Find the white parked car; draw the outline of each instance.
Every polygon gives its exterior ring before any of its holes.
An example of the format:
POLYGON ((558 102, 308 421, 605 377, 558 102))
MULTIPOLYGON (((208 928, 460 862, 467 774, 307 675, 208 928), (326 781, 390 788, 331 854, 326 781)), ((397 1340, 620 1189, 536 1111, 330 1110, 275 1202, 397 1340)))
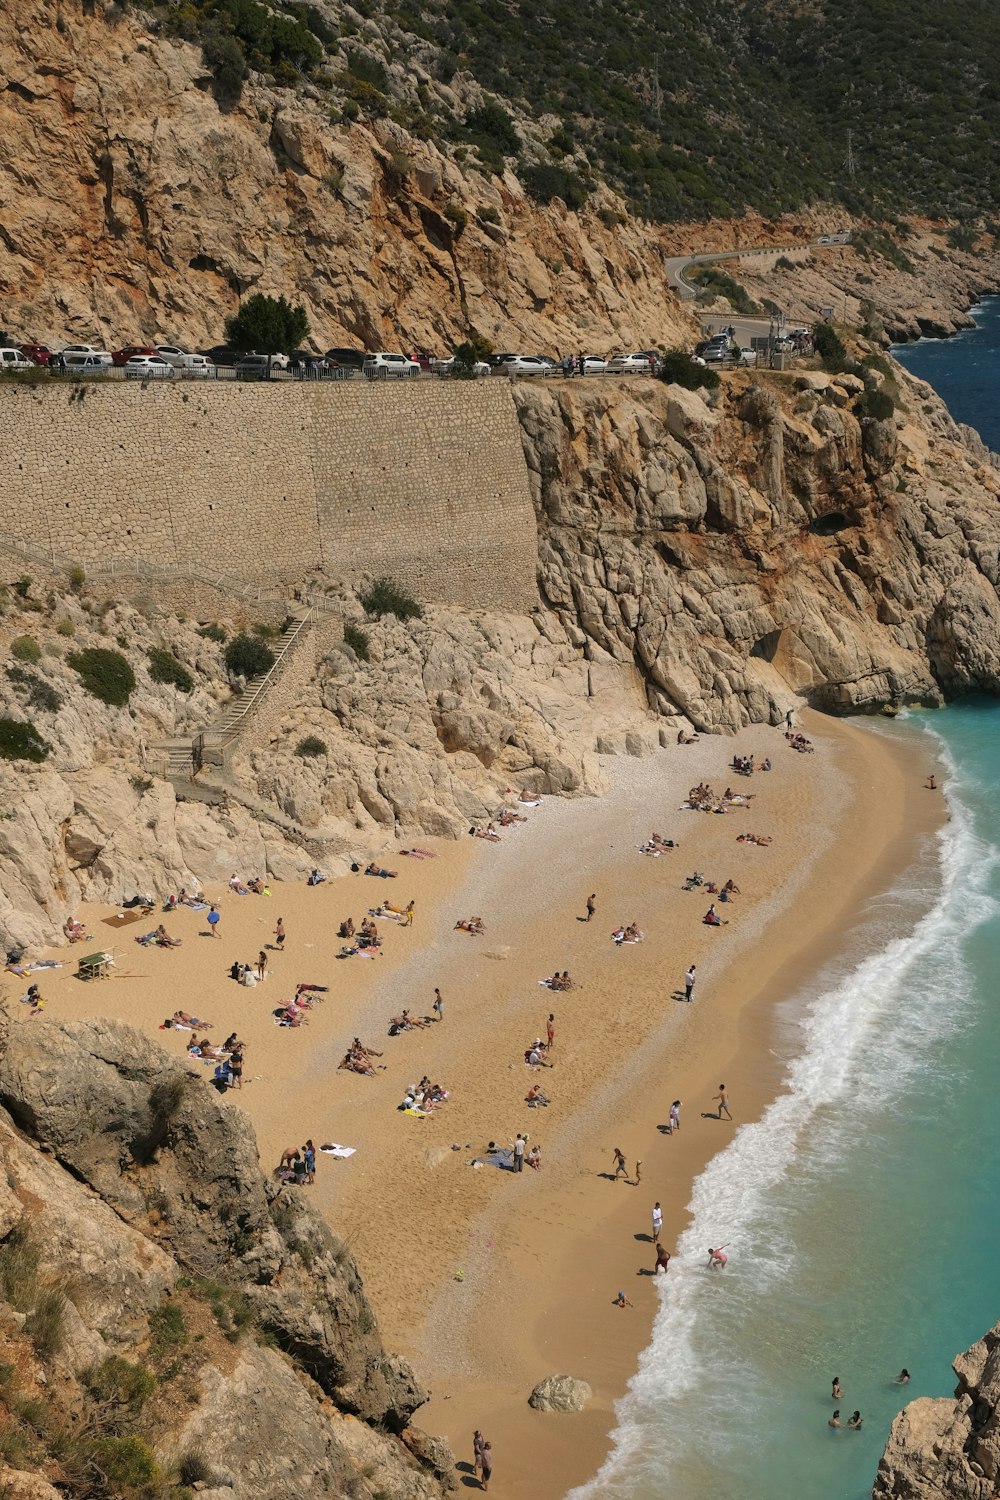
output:
POLYGON ((494 373, 512 376, 544 376, 553 373, 553 369, 542 357, 512 354, 504 357, 494 368, 494 373))
POLYGON ((380 351, 366 355, 363 365, 363 373, 367 379, 403 379, 419 376, 421 369, 419 362, 399 353, 380 351))
MULTIPOLYGON (((436 359, 431 361, 430 366, 432 372, 447 376, 453 373, 455 362, 455 355, 447 359, 436 359)), ((474 362, 471 368, 472 378, 479 378, 490 375, 491 367, 488 362, 480 360, 474 362)))
POLYGON ((64 370, 66 374, 83 374, 92 375, 109 373, 112 367, 110 357, 105 359, 102 352, 93 353, 71 352, 62 354, 64 370))
POLYGON ((650 358, 646 353, 618 354, 607 361, 606 372, 615 374, 626 373, 642 373, 647 375, 652 373, 650 358))
POLYGON ((168 361, 157 355, 140 355, 129 357, 124 367, 124 375, 126 379, 158 379, 173 378, 175 374, 175 369, 168 361))
POLYGON ((0 370, 19 372, 38 368, 33 361, 27 358, 19 349, 11 347, 0 347, 0 370))
POLYGON ((102 349, 98 346, 89 344, 71 344, 60 351, 66 361, 68 369, 70 357, 83 356, 89 356, 98 363, 111 366, 113 362, 113 357, 110 351, 102 349))
POLYGON ((587 355, 582 357, 583 367, 581 373, 586 375, 593 374, 601 374, 606 372, 607 366, 606 360, 598 356, 592 355, 587 355))
POLYGON ((179 366, 182 361, 188 357, 188 352, 179 346, 165 345, 154 346, 156 355, 172 366, 179 366))
POLYGON ((187 354, 173 366, 179 374, 186 378, 197 379, 209 379, 216 378, 217 373, 215 364, 203 354, 187 354))

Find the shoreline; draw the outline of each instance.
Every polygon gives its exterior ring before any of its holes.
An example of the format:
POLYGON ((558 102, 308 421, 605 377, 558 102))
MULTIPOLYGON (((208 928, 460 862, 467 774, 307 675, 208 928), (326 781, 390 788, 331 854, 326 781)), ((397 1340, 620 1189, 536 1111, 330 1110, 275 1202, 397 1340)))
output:
MULTIPOLYGON (((131 930, 118 938, 120 972, 106 984, 65 986, 42 974, 51 1016, 114 1014, 150 1032, 180 1002, 215 1021, 214 1042, 234 1025, 248 1043, 245 1088, 228 1096, 254 1122, 265 1170, 300 1135, 357 1146, 348 1163, 322 1158, 312 1201, 354 1250, 388 1350, 408 1356, 434 1396, 416 1422, 448 1439, 460 1464, 467 1462, 471 1431, 480 1425, 495 1443, 499 1492, 555 1500, 596 1472, 608 1450, 615 1407, 648 1341, 658 1300, 649 1290, 649 1207, 661 1200, 667 1248, 685 1226, 692 1182, 735 1127, 758 1115, 780 1090, 784 1062, 772 1047, 779 1001, 835 947, 837 929, 910 858, 942 805, 922 790, 927 754, 809 711, 799 717, 817 745, 816 756, 795 756, 776 729, 763 726, 611 765, 612 789, 605 798, 548 799, 498 845, 426 839, 433 862, 375 855, 401 872, 393 883, 349 875, 316 888, 276 885, 272 898, 222 896, 222 942, 195 938, 204 920, 192 912, 165 921, 186 939, 178 954, 133 949, 131 930), (387 898, 405 902, 417 897, 417 926, 405 931, 388 922, 380 959, 337 961, 336 921, 387 898), (543 1142, 543 1171, 516 1176, 466 1165, 488 1136, 505 1142, 521 1127, 543 1142), (588 1379, 595 1396, 580 1415, 541 1415, 526 1406, 531 1385, 551 1372, 588 1379), (537 1079, 553 1098, 546 1111, 522 1106, 530 1076, 519 1055, 551 1010, 557 1015, 556 1068, 537 1079), (224 975, 233 957, 252 959, 263 930, 284 914, 290 951, 275 955, 263 992, 242 990, 224 975), (331 991, 304 1029, 276 1032, 269 1010, 286 995, 274 980, 325 982, 331 991), (752 810, 718 819, 676 809, 688 786, 702 778, 760 797, 752 810), (695 867, 743 886, 722 932, 700 925, 709 896, 680 893, 681 880, 695 867), (445 1109, 426 1119, 407 1118, 395 1109, 407 1083, 425 1072, 452 1092, 445 1109), (405 1005, 426 1015, 435 983, 446 995, 445 1023, 384 1041, 386 1017, 405 1005), (354 1033, 384 1053, 376 1079, 334 1071, 354 1033), (639 1189, 600 1181, 616 1144, 645 1163, 639 1189), (701 1121, 720 1076, 729 1082, 737 1125, 701 1121), (773 758, 774 772, 744 780, 725 770, 734 753, 773 758), (634 845, 654 828, 682 846, 656 860, 639 856, 634 845), (643 946, 615 949, 609 928, 635 918, 647 932, 643 946), (699 963, 694 1006, 682 1006, 671 997, 689 961, 699 963), (537 989, 537 979, 557 969, 571 969, 577 986, 565 995, 537 989), (686 1101, 680 1136, 660 1134, 670 1096, 686 1101), (484 939, 453 932, 454 918, 483 912, 488 925, 484 939), (776 834, 771 849, 734 843, 745 829, 776 834), (577 923, 591 889, 600 893, 594 924, 577 923), (850 831, 863 825, 871 833, 860 858, 850 831), (620 1286, 636 1305, 624 1312, 610 1305, 620 1286), (811 821, 816 831, 804 861, 801 829, 811 821)), ((96 925, 94 943, 52 954, 69 961, 108 940, 96 925)), ((168 1052, 184 1057, 181 1036, 161 1035, 168 1052)))

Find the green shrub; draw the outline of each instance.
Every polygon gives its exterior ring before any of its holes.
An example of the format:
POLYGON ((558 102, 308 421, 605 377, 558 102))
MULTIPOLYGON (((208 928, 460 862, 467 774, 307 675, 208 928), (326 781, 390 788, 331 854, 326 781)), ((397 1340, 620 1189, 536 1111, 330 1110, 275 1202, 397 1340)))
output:
POLYGON ((86 574, 83 566, 75 566, 70 569, 69 576, 69 583, 71 591, 78 594, 81 592, 86 582, 86 574))
POLYGON ((0 1293, 17 1311, 26 1312, 34 1305, 38 1284, 39 1262, 40 1258, 37 1246, 29 1234, 19 1227, 15 1227, 0 1246, 0 1293))
POLYGON ((133 1435, 118 1437, 103 1437, 93 1440, 89 1447, 94 1461, 112 1486, 130 1488, 151 1483, 157 1476, 157 1466, 152 1450, 144 1440, 133 1435))
POLYGON ((813 325, 814 346, 826 369, 835 372, 842 370, 847 354, 845 346, 834 328, 827 322, 818 322, 813 325))
POLYGON ((68 665, 80 675, 82 687, 101 701, 112 706, 124 707, 136 685, 136 680, 131 667, 125 657, 116 651, 103 648, 89 648, 85 651, 70 654, 67 658, 68 665))
POLYGON ((361 661, 369 661, 369 637, 366 631, 359 627, 349 623, 344 625, 344 641, 361 661))
POLYGON ((226 630, 220 625, 216 623, 211 623, 200 628, 197 633, 204 638, 220 644, 226 643, 227 635, 226 630))
POLYGON ((375 580, 370 589, 358 595, 366 613, 380 617, 391 613, 401 620, 423 617, 423 609, 416 601, 401 592, 389 578, 383 576, 375 580))
POLYGON ((855 414, 860 418, 868 418, 880 421, 887 421, 893 416, 895 409, 895 404, 890 394, 883 389, 869 388, 856 400, 853 409, 855 414))
POLYGON ((56 627, 57 632, 60 636, 67 637, 73 637, 75 634, 75 627, 73 621, 69 619, 64 619, 59 621, 56 627))
POLYGON ((238 39, 221 31, 209 30, 203 35, 201 46, 203 62, 213 76, 215 94, 220 103, 227 104, 235 103, 240 99, 248 71, 246 55, 238 39))
POLYGON ((181 692, 190 693, 194 686, 194 678, 185 666, 167 650, 159 648, 151 648, 148 653, 150 678, 157 683, 175 685, 181 692))
POLYGON ((706 265, 698 268, 689 275, 692 282, 703 287, 706 295, 713 299, 720 296, 729 301, 734 310, 746 316, 753 316, 759 314, 760 308, 749 296, 744 287, 717 265, 706 265))
POLYGON ((782 271, 790 271, 795 269, 794 263, 786 256, 782 255, 777 260, 775 264, 775 269, 782 271))
POLYGON ((454 202, 449 202, 444 209, 444 215, 454 226, 456 238, 460 236, 469 223, 469 214, 462 206, 454 202))
POLYGON ((327 754, 328 748, 327 743, 315 735, 310 735, 303 738, 297 745, 295 753, 299 756, 305 758, 316 758, 327 754))
POLYGON ((412 169, 412 160, 406 152, 400 151, 393 151, 387 163, 383 164, 383 174, 386 190, 390 196, 399 196, 406 184, 412 169))
POLYGON ((548 203, 558 196, 570 210, 577 210, 583 207, 588 195, 588 188, 578 174, 567 168, 551 164, 539 164, 524 168, 520 174, 522 184, 530 197, 541 203, 548 203))
POLYGON ((28 705, 47 712, 56 712, 62 705, 62 697, 47 680, 19 666, 8 666, 7 671, 8 679, 18 688, 26 692, 28 705))
POLYGON ((493 99, 466 114, 464 125, 464 135, 478 150, 482 163, 493 167, 499 172, 503 171, 504 158, 519 155, 521 148, 521 142, 510 114, 493 99))
POLYGON ((181 1456, 177 1463, 177 1473, 181 1483, 187 1486, 210 1483, 214 1477, 213 1471, 200 1451, 196 1449, 190 1449, 181 1456))
POLYGON ((26 760, 36 763, 44 761, 50 753, 51 747, 28 721, 21 721, 3 717, 0 721, 0 759, 11 761, 26 760))
POLYGON ((491 205, 484 205, 478 209, 478 217, 482 222, 497 225, 500 223, 500 215, 497 209, 491 205))
POLYGON ((680 349, 669 349, 662 355, 660 378, 666 383, 679 385, 689 390, 707 389, 712 390, 720 385, 720 377, 716 371, 705 365, 698 364, 689 353, 680 349))
POLYGON ((28 634, 14 638, 11 644, 11 654, 16 660, 33 664, 39 661, 42 653, 38 642, 28 634))
POLYGON ((58 1287, 52 1286, 45 1288, 38 1293, 33 1307, 27 1316, 23 1329, 32 1342, 37 1352, 44 1358, 49 1358, 61 1348, 65 1330, 66 1297, 58 1287))
POLYGON ((28 597, 32 581, 32 578, 28 575, 23 575, 15 581, 13 586, 16 593, 24 600, 28 597))
POLYGON ((242 633, 233 638, 226 648, 224 658, 228 671, 233 675, 238 675, 250 678, 266 673, 275 663, 275 654, 264 641, 252 635, 242 633))
POLYGON ((149 1325, 154 1354, 161 1355, 167 1350, 181 1345, 187 1342, 188 1335, 182 1309, 176 1302, 165 1300, 149 1314, 149 1325))
POLYGON ((157 1386, 156 1376, 143 1366, 131 1363, 117 1355, 110 1355, 99 1365, 84 1372, 82 1379, 90 1394, 95 1400, 129 1406, 138 1409, 151 1397, 157 1386))

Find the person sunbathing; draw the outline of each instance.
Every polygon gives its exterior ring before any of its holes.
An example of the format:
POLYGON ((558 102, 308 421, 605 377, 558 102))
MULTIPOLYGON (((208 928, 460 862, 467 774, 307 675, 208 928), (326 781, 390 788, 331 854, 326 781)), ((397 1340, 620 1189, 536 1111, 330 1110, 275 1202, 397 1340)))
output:
POLYGON ((247 886, 242 883, 236 873, 234 872, 230 878, 229 883, 229 889, 235 893, 241 895, 249 893, 247 886))
POLYGON ((390 1017, 390 1030, 402 1031, 418 1027, 423 1027, 427 1024, 424 1019, 411 1016, 408 1010, 404 1008, 399 1016, 390 1017))
POLYGON ((725 884, 722 889, 722 893, 728 898, 735 894, 741 894, 741 890, 731 877, 725 884))
POLYGON ((247 884, 247 889, 251 892, 260 895, 268 895, 270 893, 268 888, 260 877, 254 876, 247 884))
POLYGON ((722 920, 715 911, 714 903, 712 903, 702 920, 705 925, 716 926, 725 925, 722 920))
POLYGON ((351 917, 349 917, 341 921, 338 931, 338 936, 342 938, 349 938, 354 936, 355 932, 355 926, 351 917))
POLYGON ((502 838, 491 821, 485 829, 470 828, 470 832, 474 837, 494 842, 500 842, 502 838))
POLYGON ((540 1038, 536 1038, 535 1042, 525 1051, 524 1056, 525 1063, 534 1069, 540 1066, 551 1068, 555 1065, 546 1059, 547 1048, 540 1038))
POLYGON ((772 843, 772 836, 759 836, 752 833, 737 836, 737 842, 750 842, 765 847, 772 843))
POLYGON ((292 1001, 285 1007, 280 1007, 275 1011, 275 1015, 280 1025, 286 1027, 297 1027, 301 1025, 304 1018, 302 1009, 292 1001))
POLYGON ((528 1166, 535 1170, 539 1170, 541 1165, 539 1145, 537 1143, 526 1153, 525 1160, 528 1166))
POLYGON ((202 894, 198 892, 187 893, 186 889, 182 888, 178 896, 178 903, 191 907, 197 907, 204 904, 204 898, 202 894))
POLYGON ((361 1057, 352 1051, 348 1051, 337 1068, 353 1071, 364 1076, 375 1076, 375 1069, 361 1057))
POLYGON ((314 887, 326 881, 327 877, 316 868, 312 868, 307 879, 307 886, 314 887))
POLYGON ((499 815, 498 820, 501 826, 505 827, 520 823, 524 823, 528 820, 522 815, 517 814, 505 808, 499 815))
POLYGON ((420 859, 435 858, 436 853, 415 847, 412 849, 408 849, 400 851, 403 856, 413 857, 420 859))
POLYGON ((213 1024, 192 1015, 182 1010, 178 1010, 173 1013, 173 1022, 195 1028, 212 1029, 213 1024))
POLYGON ((354 1037, 352 1043, 352 1051, 358 1055, 367 1058, 377 1057, 381 1058, 383 1053, 367 1047, 363 1045, 358 1037, 354 1037))
POLYGON ((473 935, 482 935, 486 930, 485 925, 481 917, 472 917, 467 919, 460 919, 455 925, 454 930, 458 930, 467 932, 473 935))
POLYGON ((531 1086, 528 1093, 525 1097, 525 1102, 531 1107, 543 1107, 548 1105, 550 1100, 537 1084, 531 1086))
POLYGON ((175 948, 182 945, 182 939, 178 938, 172 938, 168 935, 164 926, 161 923, 156 930, 155 936, 157 943, 161 946, 171 948, 175 948))
POLYGON ((367 875, 382 878, 397 878, 398 873, 382 867, 377 866, 374 862, 370 862, 364 872, 367 875))
POLYGON ((199 1040, 197 1036, 194 1036, 188 1050, 190 1055, 217 1062, 223 1061, 228 1054, 223 1048, 210 1045, 206 1037, 199 1040))
POLYGON ((623 941, 631 943, 636 943, 642 941, 644 934, 633 921, 624 930, 624 936, 623 941))

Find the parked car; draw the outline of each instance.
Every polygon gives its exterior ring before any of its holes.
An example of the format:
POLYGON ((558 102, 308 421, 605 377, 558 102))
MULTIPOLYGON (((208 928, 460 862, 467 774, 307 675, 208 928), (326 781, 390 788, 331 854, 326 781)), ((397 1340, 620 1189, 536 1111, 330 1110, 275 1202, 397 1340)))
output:
POLYGON ((60 355, 63 370, 66 374, 81 375, 105 375, 112 368, 110 356, 106 351, 89 352, 71 351, 62 351, 60 355))
POLYGON ((154 346, 151 352, 174 366, 189 353, 181 347, 167 344, 154 346))
POLYGON ((359 370, 363 368, 366 355, 364 351, 346 347, 335 347, 327 350, 324 357, 336 365, 354 368, 359 370))
POLYGON ((118 350, 112 352, 112 364, 117 367, 124 367, 133 356, 152 356, 156 354, 154 346, 126 346, 118 350))
POLYGON ((187 378, 214 378, 216 374, 216 366, 205 355, 194 353, 185 355, 180 359, 173 363, 172 367, 179 374, 187 378))
MULTIPOLYGON (((431 361, 431 370, 437 374, 447 376, 453 374, 456 355, 452 356, 446 359, 435 359, 431 361)), ((471 367, 472 376, 477 379, 491 374, 491 366, 486 360, 476 360, 471 367)))
POLYGON ((111 366, 113 361, 112 355, 109 351, 102 349, 98 346, 90 344, 71 344, 63 348, 61 352, 68 365, 71 357, 80 356, 89 356, 98 362, 107 366, 111 366))
POLYGON ((648 353, 617 354, 607 361, 606 372, 615 374, 634 373, 651 374, 655 367, 655 354, 652 360, 648 353))
POLYGON ((552 373, 552 367, 540 357, 514 354, 503 356, 502 362, 495 366, 494 373, 512 376, 545 376, 552 373))
POLYGON ((701 351, 701 358, 707 363, 721 363, 730 357, 731 347, 728 340, 724 344, 710 343, 701 351))
POLYGON ((580 373, 587 375, 592 374, 601 374, 606 372, 607 366, 607 362, 601 357, 594 355, 586 355, 582 357, 582 370, 580 373))
POLYGON ((235 364, 235 374, 238 379, 266 379, 268 374, 268 356, 264 355, 248 354, 237 360, 235 364))
POLYGON ((371 379, 395 379, 417 377, 420 373, 420 364, 402 354, 380 351, 366 355, 363 366, 365 377, 371 379))
POLYGON ((18 346, 21 352, 37 366, 47 366, 52 353, 48 347, 35 342, 28 342, 18 346))
POLYGON ((125 379, 159 379, 172 378, 176 375, 175 367, 158 355, 139 354, 130 357, 124 367, 125 379))
POLYGON ((25 356, 19 348, 13 347, 0 347, 0 370, 17 372, 29 370, 35 367, 32 361, 25 356))
POLYGON ((199 351, 200 355, 219 367, 231 368, 245 355, 246 351, 239 350, 227 345, 219 345, 199 351))

